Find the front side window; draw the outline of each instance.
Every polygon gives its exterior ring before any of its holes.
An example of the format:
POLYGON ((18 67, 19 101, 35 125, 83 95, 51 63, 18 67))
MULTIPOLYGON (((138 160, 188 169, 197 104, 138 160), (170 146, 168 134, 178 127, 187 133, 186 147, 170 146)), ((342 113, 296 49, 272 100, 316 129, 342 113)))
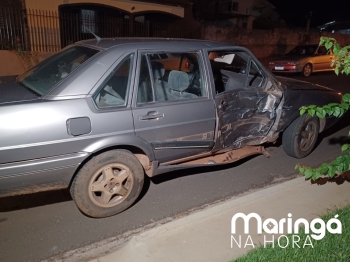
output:
POLYGON ((208 54, 210 62, 215 83, 215 88, 217 94, 227 91, 237 90, 245 87, 247 76, 248 60, 249 56, 243 52, 234 52, 230 51, 228 52, 222 51, 218 52, 214 51, 210 51, 208 54))
POLYGON ((315 54, 316 48, 317 50, 317 45, 313 45, 309 46, 305 45, 307 46, 298 46, 294 48, 285 55, 290 56, 310 56, 314 54, 315 54))
POLYGON ((330 51, 327 50, 325 46, 320 46, 317 52, 318 55, 325 55, 329 54, 330 51))
POLYGON ((237 51, 222 51, 218 52, 214 51, 210 51, 208 54, 211 66, 215 84, 216 93, 219 94, 223 92, 239 90, 249 87, 261 87, 265 79, 264 75, 261 70, 256 64, 253 60, 251 60, 249 55, 243 52, 237 51))
POLYGON ((204 87, 203 78, 202 67, 200 63, 199 53, 153 53, 151 54, 143 54, 141 58, 140 73, 137 101, 139 104, 153 102, 178 101, 178 100, 193 99, 207 96, 207 92, 204 87))
POLYGON ((125 105, 126 103, 132 73, 133 63, 133 59, 134 55, 130 55, 122 61, 114 70, 110 77, 108 79, 94 96, 94 100, 98 108, 106 108, 120 106, 125 105))
POLYGON ((57 83, 68 76, 71 72, 97 53, 97 50, 81 46, 74 46, 54 55, 46 60, 45 60, 21 75, 17 79, 19 83, 38 95, 42 96, 49 92, 57 83))
POLYGON ((250 65, 248 80, 248 86, 251 87, 261 87, 263 83, 264 79, 264 75, 263 74, 259 68, 253 60, 252 62, 251 60, 250 65))

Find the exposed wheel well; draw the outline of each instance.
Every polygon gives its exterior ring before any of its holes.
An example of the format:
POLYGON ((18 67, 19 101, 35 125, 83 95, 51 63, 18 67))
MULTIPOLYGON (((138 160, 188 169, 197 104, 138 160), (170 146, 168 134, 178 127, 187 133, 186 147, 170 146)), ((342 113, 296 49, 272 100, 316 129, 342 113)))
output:
MULTIPOLYGON (((319 128, 319 133, 323 132, 325 128, 326 124, 326 118, 319 118, 317 117, 319 122, 320 130, 319 128)), ((286 126, 285 127, 281 133, 282 134, 295 120, 299 117, 301 116, 299 115, 296 117, 286 126)))
POLYGON ((302 70, 304 70, 304 68, 308 65, 310 65, 311 69, 311 72, 313 72, 313 64, 310 62, 306 62, 308 63, 304 63, 306 64, 304 65, 302 70))
POLYGON ((81 163, 79 165, 75 172, 70 181, 69 186, 70 187, 75 177, 82 167, 89 161, 94 157, 98 155, 107 151, 118 149, 128 150, 136 156, 140 162, 145 171, 149 170, 151 168, 151 164, 149 159, 145 152, 141 149, 135 146, 125 145, 119 145, 117 146, 113 146, 102 149, 93 153, 81 163))

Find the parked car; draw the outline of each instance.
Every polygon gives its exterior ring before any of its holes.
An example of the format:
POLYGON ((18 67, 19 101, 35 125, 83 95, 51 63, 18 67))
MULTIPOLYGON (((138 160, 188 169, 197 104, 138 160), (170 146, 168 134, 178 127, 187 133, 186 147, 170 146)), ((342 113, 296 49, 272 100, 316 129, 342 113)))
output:
POLYGON ((326 50, 325 46, 313 45, 301 45, 296 47, 282 57, 269 62, 268 68, 273 72, 284 73, 301 73, 306 77, 310 76, 314 72, 319 72, 330 71, 334 70, 334 67, 330 67, 333 59, 333 54, 331 50, 326 50))
POLYGON ((191 40, 143 39, 122 39, 85 40, 68 47, 19 76, 0 78, 0 196, 7 196, 70 187, 71 194, 78 208, 85 214, 92 217, 105 217, 119 213, 131 206, 138 197, 143 186, 145 175, 152 177, 171 171, 201 166, 227 164, 254 154, 267 154, 262 144, 276 141, 281 134, 285 152, 292 157, 301 158, 309 154, 314 147, 319 133, 335 123, 335 118, 320 119, 299 114, 299 107, 310 104, 321 105, 332 102, 341 102, 341 94, 331 89, 310 83, 275 76, 260 63, 246 48, 215 42, 191 40))

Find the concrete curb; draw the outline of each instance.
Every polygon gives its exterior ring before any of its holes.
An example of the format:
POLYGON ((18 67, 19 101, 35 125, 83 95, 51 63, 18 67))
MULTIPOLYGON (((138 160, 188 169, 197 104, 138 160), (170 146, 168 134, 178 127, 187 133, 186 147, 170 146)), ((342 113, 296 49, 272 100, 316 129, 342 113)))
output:
MULTIPOLYGON (((287 213, 292 213, 294 219, 303 218, 310 220, 319 216, 337 207, 349 204, 350 196, 350 183, 345 182, 341 186, 331 182, 322 186, 314 185, 300 177, 253 193, 224 202, 163 225, 156 227, 132 237, 130 241, 118 250, 110 254, 91 261, 98 262, 121 261, 125 262, 130 261, 228 261, 244 254, 251 248, 231 248, 230 234, 231 230, 230 225, 232 216, 239 212, 246 214, 253 212, 257 213, 263 218, 271 217, 277 220, 287 217, 287 213)), ((251 234, 256 245, 263 242, 262 236, 251 234)))

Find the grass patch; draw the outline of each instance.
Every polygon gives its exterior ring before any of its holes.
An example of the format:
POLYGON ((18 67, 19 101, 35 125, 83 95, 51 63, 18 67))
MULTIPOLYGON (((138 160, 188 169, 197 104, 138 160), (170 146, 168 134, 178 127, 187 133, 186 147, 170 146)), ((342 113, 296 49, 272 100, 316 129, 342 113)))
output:
MULTIPOLYGON (((342 234, 330 234, 327 230, 324 239, 317 241, 312 238, 313 248, 310 246, 302 247, 307 235, 304 232, 304 227, 299 232, 301 249, 297 247, 293 248, 291 239, 292 237, 288 234, 289 242, 288 248, 283 249, 278 246, 277 242, 275 242, 275 248, 272 248, 272 245, 268 245, 265 249, 263 246, 252 250, 248 254, 232 261, 237 262, 282 262, 280 261, 289 262, 319 262, 330 262, 334 261, 338 262, 342 261, 346 262, 350 262, 350 206, 340 209, 339 209, 322 217, 326 224, 329 219, 334 218, 335 213, 339 215, 338 219, 342 222, 342 234)), ((280 243, 284 246, 286 242, 281 241, 280 243)))

